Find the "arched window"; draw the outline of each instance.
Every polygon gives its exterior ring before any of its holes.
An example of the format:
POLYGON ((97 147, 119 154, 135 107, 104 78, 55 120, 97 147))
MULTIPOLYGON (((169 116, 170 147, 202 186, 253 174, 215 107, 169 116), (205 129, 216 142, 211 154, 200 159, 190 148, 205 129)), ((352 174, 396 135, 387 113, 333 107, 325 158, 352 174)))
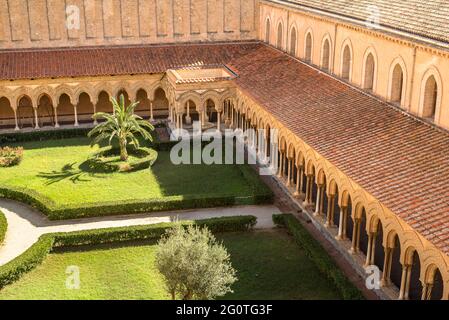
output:
POLYGON ((434 76, 432 75, 427 79, 424 90, 423 105, 423 109, 422 117, 431 119, 432 121, 434 120, 437 102, 438 91, 438 87, 434 76))
POLYGON ((350 49, 348 45, 346 45, 343 51, 342 63, 341 76, 343 79, 348 81, 350 80, 351 66, 352 61, 351 53, 350 49))
POLYGON ((367 90, 372 91, 374 87, 374 83, 375 63, 374 56, 370 53, 369 53, 366 59, 365 64, 365 70, 363 88, 367 90))
POLYGON ((309 63, 312 61, 312 36, 310 32, 306 35, 305 50, 305 61, 309 63))
POLYGON ((283 31, 282 24, 280 23, 278 24, 277 33, 277 47, 278 49, 282 49, 283 45, 283 31))
POLYGON ((297 38, 297 34, 296 29, 294 26, 291 30, 290 41, 290 54, 294 56, 296 56, 297 38))
POLYGON ((404 77, 404 76, 402 68, 399 63, 394 66, 393 72, 391 76, 391 85, 390 100, 395 103, 402 104, 403 95, 404 77))
POLYGON ((265 41, 266 43, 270 43, 270 21, 268 18, 266 21, 266 26, 265 41))
POLYGON ((330 70, 330 44, 328 39, 325 39, 322 49, 322 59, 321 66, 323 70, 328 71, 330 70))

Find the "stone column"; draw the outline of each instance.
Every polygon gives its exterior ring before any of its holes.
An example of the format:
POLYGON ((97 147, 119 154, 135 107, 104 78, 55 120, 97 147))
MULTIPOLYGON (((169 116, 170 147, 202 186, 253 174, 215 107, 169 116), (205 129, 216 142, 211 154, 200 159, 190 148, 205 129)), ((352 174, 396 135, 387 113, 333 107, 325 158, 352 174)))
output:
POLYGON ((15 125, 15 129, 13 129, 17 131, 20 130, 18 123, 17 110, 17 109, 12 110, 14 111, 15 125))
MULTIPOLYGON (((74 126, 77 127, 79 126, 78 120, 77 107, 78 106, 74 106, 74 126)), ((95 126, 97 122, 97 121, 95 118, 94 123, 95 126)))
MULTIPOLYGON (((335 199, 336 195, 335 194, 331 194, 327 196, 329 197, 328 198, 327 215, 326 220, 325 227, 332 227, 333 225, 334 213, 335 203, 335 199)), ((341 213, 340 214, 341 216, 341 213)))
POLYGON ((217 114, 217 131, 220 132, 221 132, 221 114, 219 111, 217 114))
POLYGON ((360 227, 360 223, 359 219, 355 219, 354 223, 353 230, 352 244, 350 252, 354 254, 358 252, 359 248, 359 243, 360 227))
POLYGON ((385 250, 384 260, 383 271, 381 282, 381 286, 386 287, 384 286, 389 286, 391 283, 391 269, 393 252, 393 248, 388 248, 388 246, 385 250))
POLYGON ((58 118, 57 107, 54 107, 55 124, 55 128, 59 128, 60 126, 58 120, 58 118))
POLYGON ((284 157, 282 151, 280 151, 280 160, 278 173, 278 177, 281 178, 283 177, 284 161, 284 157))
POLYGON ((186 124, 190 124, 189 125, 191 124, 190 109, 190 99, 187 103, 186 110, 187 110, 186 115, 186 124))
POLYGON ((422 293, 421 300, 431 300, 432 291, 434 284, 432 283, 426 284, 428 283, 423 283, 422 287, 422 293))
POLYGON ((340 207, 339 226, 338 231, 337 240, 345 240, 346 238, 346 226, 348 211, 348 207, 346 206, 342 206, 340 207))
POLYGON ((303 172, 301 167, 297 166, 297 174, 296 189, 294 195, 295 197, 299 197, 301 193, 302 188, 303 172))
POLYGON ((323 187, 322 185, 318 185, 317 190, 316 205, 315 209, 314 216, 318 216, 321 215, 321 207, 322 197, 323 187))
POLYGON ((312 175, 306 175, 306 191, 304 205, 307 206, 312 205, 311 196, 312 198, 312 187, 311 189, 312 183, 312 175))
POLYGON ((368 244, 366 257, 364 266, 367 267, 367 266, 372 265, 373 247, 374 238, 374 234, 371 233, 371 231, 368 235, 368 244))
POLYGON ((287 175, 287 181, 286 185, 288 188, 291 184, 291 179, 292 163, 292 159, 289 159, 287 158, 288 167, 287 172, 288 172, 287 175))
POLYGON ((38 115, 37 108, 39 107, 33 107, 34 112, 35 124, 35 129, 39 129, 38 119, 38 115))
MULTIPOLYGON (((269 152, 271 155, 270 151, 271 145, 269 145, 268 142, 268 135, 265 135, 264 141, 265 153, 265 159, 269 160, 269 154, 268 156, 269 152)), ((271 140, 270 143, 271 144, 271 140)))
MULTIPOLYGON (((93 111, 94 115, 95 114, 97 109, 96 106, 98 103, 98 101, 94 102, 92 102, 94 110, 93 111)), ((93 124, 96 125, 98 124, 98 121, 95 117, 93 124)), ((74 105, 75 110, 75 114, 76 112, 77 105, 74 105)), ((78 120, 77 119, 76 117, 76 124, 78 120)), ((78 124, 74 125, 77 126, 78 126, 78 124)))
POLYGON ((411 265, 404 264, 402 267, 402 271, 401 284, 399 294, 399 300, 408 300, 409 296, 409 288, 411 272, 411 265))
POLYGON ((150 121, 154 121, 153 106, 153 101, 150 101, 150 121))

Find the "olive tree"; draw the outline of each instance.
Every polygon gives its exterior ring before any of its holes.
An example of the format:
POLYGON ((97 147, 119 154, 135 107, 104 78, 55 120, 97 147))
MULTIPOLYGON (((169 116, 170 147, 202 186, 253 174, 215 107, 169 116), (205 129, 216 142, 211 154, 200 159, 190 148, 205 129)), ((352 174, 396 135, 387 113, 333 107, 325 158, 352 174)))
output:
POLYGON ((232 291, 230 286, 237 280, 235 271, 230 262, 230 257, 225 247, 217 241, 211 232, 206 228, 201 228, 190 225, 191 226, 185 227, 178 223, 174 227, 169 229, 159 242, 156 254, 156 264, 159 271, 164 277, 167 289, 171 295, 172 299, 179 297, 185 300, 199 299, 203 300, 210 299, 220 296, 232 291))

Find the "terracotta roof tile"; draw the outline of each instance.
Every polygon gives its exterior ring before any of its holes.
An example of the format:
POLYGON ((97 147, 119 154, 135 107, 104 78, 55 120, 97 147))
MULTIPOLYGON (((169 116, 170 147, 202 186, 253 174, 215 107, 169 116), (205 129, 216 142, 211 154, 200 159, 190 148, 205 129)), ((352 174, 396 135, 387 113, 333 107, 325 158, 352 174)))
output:
POLYGON ((55 50, 35 50, 8 52, 0 52, 0 79, 14 79, 29 78, 161 73, 170 68, 195 64, 199 62, 206 64, 225 64, 239 75, 233 81, 288 128, 420 233, 445 253, 449 254, 449 151, 449 135, 399 111, 349 86, 303 64, 285 54, 265 45, 253 42, 245 43, 152 46, 140 47, 94 48, 55 50))

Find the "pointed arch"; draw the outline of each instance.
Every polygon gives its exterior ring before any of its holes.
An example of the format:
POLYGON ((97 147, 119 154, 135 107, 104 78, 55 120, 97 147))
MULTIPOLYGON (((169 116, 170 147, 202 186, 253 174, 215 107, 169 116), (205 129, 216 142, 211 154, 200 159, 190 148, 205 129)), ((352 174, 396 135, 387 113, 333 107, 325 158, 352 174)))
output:
POLYGON ((312 62, 313 54, 313 34, 311 29, 310 28, 306 31, 305 38, 304 58, 304 59, 307 63, 311 63, 312 62))
POLYGON ((347 39, 343 44, 342 46, 341 57, 341 63, 340 74, 343 79, 347 81, 351 81, 352 77, 352 69, 353 53, 351 41, 347 39))
POLYGON ((328 71, 330 71, 331 67, 331 60, 332 54, 331 56, 332 49, 331 40, 329 35, 328 34, 323 37, 321 49, 321 53, 320 66, 323 70, 328 71))
POLYGON ((267 16, 265 23, 265 42, 269 44, 270 42, 271 25, 271 20, 269 16, 267 16))
POLYGON ((425 73, 422 79, 421 84, 420 100, 419 111, 419 115, 432 121, 438 122, 442 97, 443 87, 440 74, 436 68, 432 67, 425 73))
POLYGON ((297 30, 295 25, 292 25, 291 29, 290 30, 290 37, 289 48, 289 52, 292 56, 296 56, 297 52, 297 30))
POLYGON ((387 98, 390 102, 398 104, 402 107, 405 107, 406 100, 407 80, 407 71, 406 66, 402 57, 397 57, 392 63, 390 67, 389 77, 388 92, 387 98))
POLYGON ((284 45, 283 46, 284 41, 283 34, 283 24, 282 20, 280 20, 277 25, 277 34, 276 47, 281 50, 283 49, 284 45))
POLYGON ((362 71, 362 88, 369 91, 375 91, 376 87, 377 77, 377 64, 378 62, 377 57, 377 52, 371 47, 366 50, 364 57, 362 71))

